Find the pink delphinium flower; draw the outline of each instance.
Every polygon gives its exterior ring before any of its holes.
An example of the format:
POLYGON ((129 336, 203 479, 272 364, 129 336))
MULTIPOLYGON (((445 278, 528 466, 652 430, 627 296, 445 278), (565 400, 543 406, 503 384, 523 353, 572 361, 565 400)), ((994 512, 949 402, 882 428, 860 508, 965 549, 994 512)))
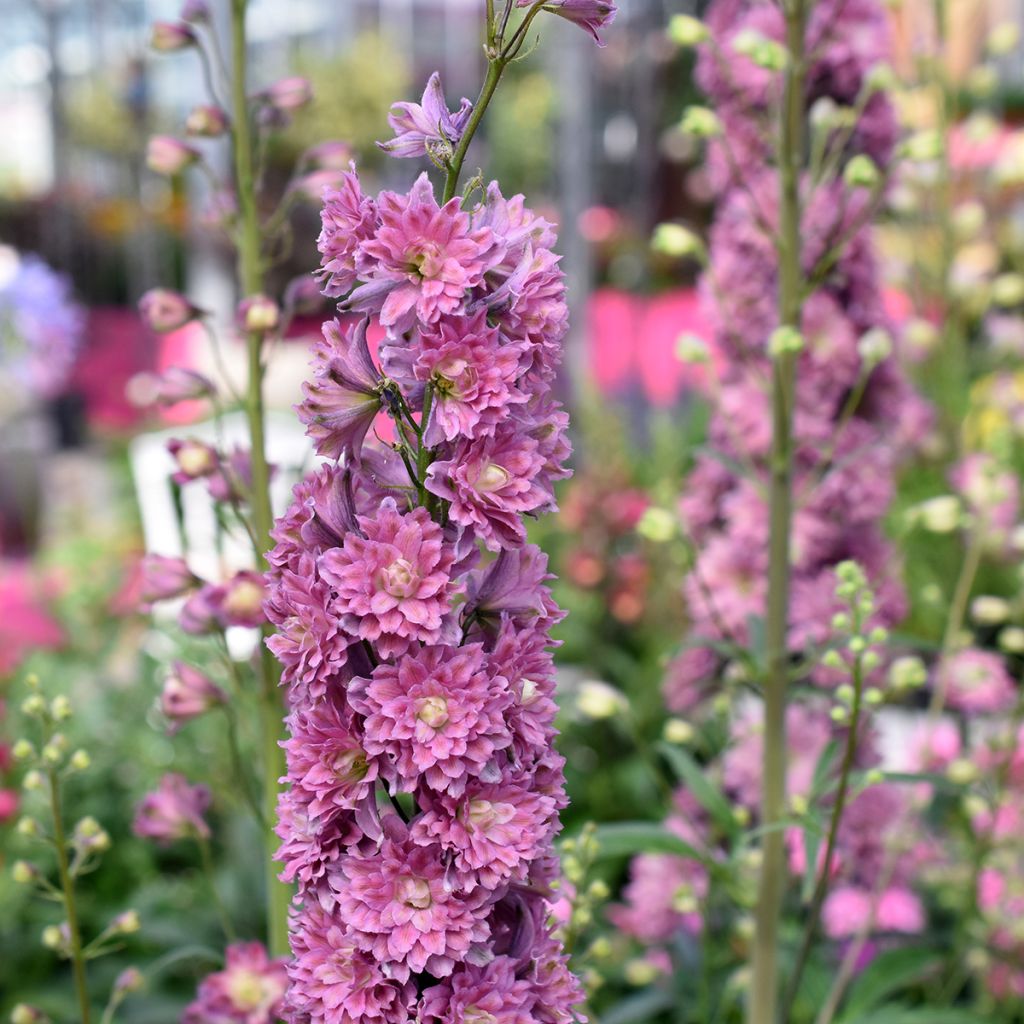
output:
POLYGON ((450 974, 456 962, 465 961, 473 945, 488 938, 487 907, 493 895, 482 887, 470 895, 451 889, 441 848, 417 846, 409 841, 408 830, 394 815, 385 823, 385 839, 380 849, 366 856, 351 853, 339 861, 329 877, 331 893, 357 947, 373 956, 394 978, 403 981, 412 973, 427 971, 441 978, 450 974))
POLYGON ((459 647, 433 646, 408 654, 394 666, 386 664, 376 667, 371 678, 354 680, 349 691, 349 702, 364 718, 366 750, 379 760, 381 774, 401 790, 411 791, 421 776, 433 790, 460 796, 465 789, 467 776, 481 774, 493 756, 512 742, 502 714, 511 702, 509 691, 491 685, 480 644, 459 647))
POLYGON ((234 944, 227 948, 225 969, 209 975, 200 984, 196 1000, 187 1007, 182 1018, 182 1024, 274 1024, 282 1014, 288 981, 285 958, 271 959, 260 942, 234 944))
POLYGON ((437 446, 440 442, 493 434, 497 425, 509 416, 513 406, 527 401, 529 395, 515 388, 514 383, 521 374, 521 347, 510 344, 501 344, 498 329, 487 326, 486 311, 482 310, 467 322, 442 318, 434 328, 421 334, 413 371, 416 379, 433 384, 434 395, 425 436, 426 443, 437 446))
POLYGON ((201 785, 191 786, 183 775, 170 773, 163 776, 157 790, 145 796, 136 809, 133 830, 140 837, 153 839, 162 844, 189 837, 210 838, 210 829, 203 816, 210 804, 210 793, 208 787, 201 785))
POLYGON ((955 710, 976 714, 993 714, 1006 711, 1012 708, 1017 698, 1017 688, 1007 669, 1003 658, 997 653, 969 647, 944 658, 935 672, 934 685, 944 694, 947 705, 955 710))
MULTIPOLYGON (((586 29, 600 45, 604 45, 598 34, 598 30, 611 24, 617 13, 616 3, 611 0, 546 0, 542 8, 586 29)), ((519 7, 535 6, 538 0, 516 0, 519 7)))
POLYGON ((501 956, 484 966, 465 965, 442 984, 431 987, 424 992, 419 1019, 425 1024, 469 1024, 492 1021, 496 1024, 528 1024, 539 1019, 533 1012, 537 998, 534 988, 528 981, 517 979, 515 962, 501 956))
POLYGON ((198 581, 182 557, 149 554, 143 557, 141 565, 141 580, 139 596, 144 608, 147 608, 157 601, 170 599, 182 596, 195 586, 198 581))
POLYGON ((372 236, 376 220, 376 203, 364 195, 353 166, 344 176, 340 188, 325 191, 322 213, 322 230, 317 244, 322 258, 322 270, 320 274, 325 294, 334 297, 343 296, 351 290, 357 279, 355 262, 358 244, 372 236))
POLYGON ((429 178, 424 173, 406 196, 386 192, 378 198, 379 225, 372 237, 360 243, 356 255, 356 270, 365 283, 354 291, 348 301, 354 311, 379 313, 380 321, 394 337, 411 328, 417 320, 425 324, 435 324, 442 314, 454 315, 464 313, 467 292, 482 283, 484 274, 500 260, 503 247, 488 228, 471 228, 469 216, 461 210, 461 200, 456 198, 439 208, 429 178))
POLYGON ((385 499, 376 517, 360 516, 358 522, 364 536, 352 533, 347 536, 342 547, 329 550, 318 561, 320 576, 334 589, 333 609, 349 634, 375 643, 386 658, 404 653, 413 640, 431 644, 441 638, 443 624, 456 588, 449 575, 454 557, 439 528, 422 507, 400 514, 394 499, 385 499))

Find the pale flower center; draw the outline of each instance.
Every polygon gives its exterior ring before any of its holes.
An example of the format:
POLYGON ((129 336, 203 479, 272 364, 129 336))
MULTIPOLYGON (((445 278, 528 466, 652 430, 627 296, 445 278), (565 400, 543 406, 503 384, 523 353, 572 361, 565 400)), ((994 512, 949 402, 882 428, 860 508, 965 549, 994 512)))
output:
POLYGON ((537 695, 538 690, 538 686, 536 682, 529 678, 523 678, 521 682, 521 698, 520 702, 525 705, 531 703, 537 695))
POLYGON ((488 799, 476 799, 469 802, 466 815, 468 823, 472 828, 485 830, 493 824, 497 817, 494 806, 488 799))
POLYGON ((266 995, 264 980, 258 973, 249 970, 241 969, 231 972, 227 986, 231 1001, 237 1009, 247 1011, 259 1009, 264 1002, 266 995))
POLYGON ((512 476, 502 467, 494 463, 487 463, 476 480, 476 490, 485 492, 494 491, 506 486, 512 476))
POLYGON ((335 758, 333 766, 336 775, 340 781, 359 782, 367 775, 368 766, 363 750, 357 749, 343 751, 335 758))
POLYGON ((453 356, 437 364, 434 371, 436 388, 444 396, 458 399, 463 397, 467 386, 471 384, 468 372, 468 364, 465 359, 453 356))
POLYGON ((418 583, 418 579, 414 569, 410 562, 403 558, 398 558, 383 570, 382 575, 383 588, 394 597, 405 598, 412 596, 418 583))
POLYGON ((474 1005, 465 1009, 462 1018, 463 1024, 497 1024, 497 1018, 492 1014, 474 1005))
POLYGON ((234 585, 227 594, 224 600, 224 607, 230 613, 241 616, 247 616, 257 614, 262 607, 264 595, 263 588, 256 583, 248 581, 242 581, 234 585))
POLYGON ((212 471, 215 467, 212 455, 206 447, 196 444, 186 443, 180 447, 176 455, 176 459, 182 471, 189 476, 200 476, 212 471))
POLYGON ((417 707, 417 717, 427 725, 436 730, 444 726, 449 719, 447 701, 441 696, 431 696, 420 700, 417 707))
POLYGON ((431 906, 432 900, 429 883, 424 879, 408 876, 399 879, 396 886, 398 900, 407 906, 419 909, 425 909, 431 906))

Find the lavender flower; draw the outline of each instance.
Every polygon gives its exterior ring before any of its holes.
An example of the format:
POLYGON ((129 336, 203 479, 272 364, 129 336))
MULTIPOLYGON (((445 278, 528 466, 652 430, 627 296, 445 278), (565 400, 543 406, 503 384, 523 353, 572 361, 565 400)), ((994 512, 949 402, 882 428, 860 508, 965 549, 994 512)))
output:
POLYGON ((376 143, 381 149, 393 156, 401 158, 412 158, 428 155, 435 164, 444 168, 450 160, 461 138, 472 111, 472 104, 467 98, 462 98, 459 110, 454 113, 449 111, 445 101, 439 73, 435 71, 429 78, 420 103, 402 102, 394 104, 388 119, 395 136, 392 140, 376 143))

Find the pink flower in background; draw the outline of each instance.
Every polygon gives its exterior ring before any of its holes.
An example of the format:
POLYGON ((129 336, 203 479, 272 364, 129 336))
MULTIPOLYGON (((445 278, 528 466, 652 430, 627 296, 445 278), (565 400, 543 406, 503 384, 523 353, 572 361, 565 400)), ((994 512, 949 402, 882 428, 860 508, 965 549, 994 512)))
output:
POLYGON ((260 942, 231 944, 226 951, 226 963, 224 969, 209 975, 201 982, 196 999, 185 1009, 181 1024, 274 1024, 282 1014, 288 982, 285 958, 271 959, 260 942))
POLYGON ((181 774, 169 773, 163 776, 157 790, 145 796, 136 809, 133 830, 140 837, 152 839, 161 844, 167 844, 176 840, 192 837, 209 839, 210 829, 203 816, 210 805, 210 790, 204 785, 191 786, 181 774))
POLYGON ((160 700, 161 711, 168 720, 172 734, 189 721, 203 714, 212 708, 227 701, 227 696, 222 689, 214 684, 207 675, 195 667, 176 660, 164 682, 160 700))
POLYGON ((973 648, 969 648, 944 658, 934 674, 934 684, 945 696, 945 702, 950 708, 972 714, 993 714, 1008 711, 1017 700, 1017 688, 1005 665, 1004 659, 997 653, 973 648))
POLYGON ((170 599, 182 596, 194 587, 198 581, 183 558, 176 556, 167 556, 156 554, 148 554, 143 557, 141 564, 141 582, 139 597, 145 609, 157 601, 170 599))

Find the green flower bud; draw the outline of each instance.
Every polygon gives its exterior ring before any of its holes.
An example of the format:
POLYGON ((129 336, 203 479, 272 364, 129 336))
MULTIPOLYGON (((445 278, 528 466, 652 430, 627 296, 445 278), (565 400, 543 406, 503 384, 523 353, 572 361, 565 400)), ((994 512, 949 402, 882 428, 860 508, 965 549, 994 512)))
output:
POLYGON ((695 47, 709 38, 709 31, 706 25, 698 19, 688 15, 676 14, 670 18, 667 29, 668 38, 677 45, 683 47, 695 47))
POLYGON ((65 695, 59 695, 52 700, 50 707, 50 711, 52 718, 56 721, 61 721, 69 719, 72 714, 72 708, 70 700, 65 695))
POLYGON ((45 784, 45 778, 41 771, 33 770, 26 773, 22 781, 23 788, 27 791, 38 791, 42 789, 45 784))
POLYGON ((806 346, 802 333, 796 328, 790 325, 781 325, 775 329, 769 337, 768 346, 768 351, 771 356, 778 358, 785 354, 796 354, 802 351, 806 346))
POLYGON ((986 48, 989 54, 995 57, 1009 56, 1016 50, 1020 41, 1020 30, 1016 23, 1008 21, 999 24, 992 29, 986 41, 986 48))
POLYGON ((658 543, 665 543, 671 540, 678 534, 678 524, 676 516, 669 510, 650 505, 643 513, 636 527, 637 534, 650 541, 658 543))
POLYGON ((78 749, 71 756, 69 763, 72 768, 78 771, 86 770, 91 766, 91 758, 87 751, 83 749, 78 749))
POLYGON ((687 332, 680 335, 676 342, 675 355, 683 363, 696 365, 709 363, 710 359, 710 354, 707 343, 696 334, 687 332))
POLYGON ((722 126, 716 114, 709 108, 698 106, 691 106, 684 111, 680 125, 680 130, 686 134, 701 138, 709 138, 719 136, 722 131, 722 126))
POLYGON ((1005 273, 997 276, 992 285, 992 301, 997 305, 1003 307, 1013 307, 1024 303, 1024 275, 1016 273, 1005 273))
POLYGON ((46 703, 42 696, 38 694, 31 694, 22 701, 21 708, 22 713, 28 717, 39 718, 46 714, 47 708, 46 703))
POLYGON ((783 46, 752 29, 744 29, 734 37, 732 45, 735 52, 750 59, 756 66, 772 71, 782 71, 788 64, 788 54, 783 46))
POLYGON ((877 327, 869 330, 859 339, 857 346, 858 354, 866 369, 872 369, 889 358, 893 350, 893 341, 890 333, 882 328, 877 327))
POLYGON ((672 717, 665 722, 663 736, 667 742, 682 745, 690 743, 695 735, 695 730, 691 724, 681 719, 672 717))
POLYGON ((656 226, 652 238, 651 245, 654 251, 675 258, 692 258, 703 261, 707 255, 704 243, 698 235, 681 224, 670 222, 666 222, 656 226))
POLYGON ((12 755, 15 760, 24 761, 32 758, 35 754, 35 748, 31 742, 24 738, 16 741, 12 748, 12 755))
POLYGON ((34 838, 41 835, 41 828, 38 822, 33 818, 29 816, 23 816, 17 823, 16 830, 19 835, 26 838, 34 838))
POLYGON ((19 884, 29 884, 34 882, 38 877, 38 870, 31 864, 23 860, 18 860, 12 866, 11 873, 13 880, 19 884))
POLYGON ((869 157, 863 154, 859 154, 850 159, 844 170, 844 182, 848 187, 873 189, 877 187, 881 180, 879 169, 869 157))

